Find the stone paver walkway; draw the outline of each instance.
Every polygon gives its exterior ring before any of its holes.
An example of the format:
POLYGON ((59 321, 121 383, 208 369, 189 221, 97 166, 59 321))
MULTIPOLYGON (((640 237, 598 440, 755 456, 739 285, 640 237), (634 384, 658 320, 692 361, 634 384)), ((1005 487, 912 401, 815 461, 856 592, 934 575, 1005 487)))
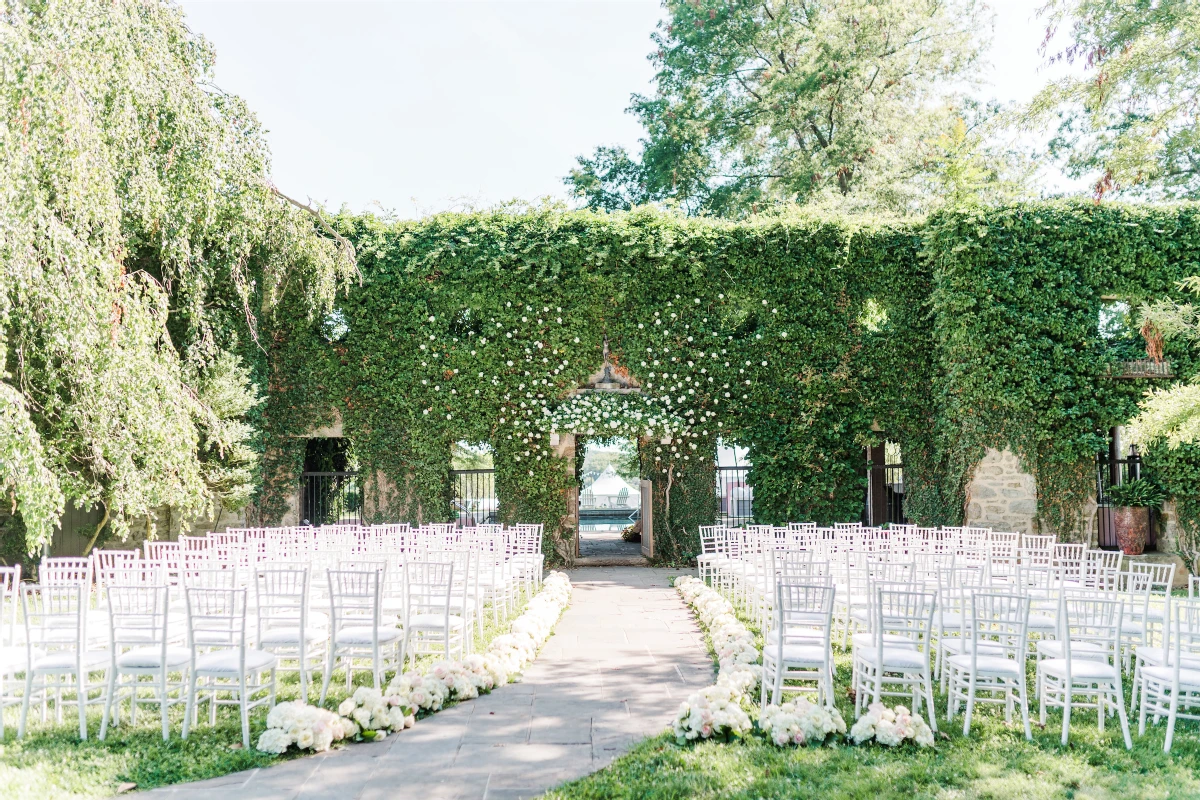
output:
POLYGON ((713 670, 698 627, 667 579, 679 571, 619 567, 578 569, 570 573, 574 598, 536 662, 527 670, 522 683, 508 685, 474 701, 465 702, 419 722, 414 728, 379 743, 361 744, 263 769, 155 790, 156 794, 175 793, 188 798, 334 800, 390 798, 507 800, 537 796, 556 785, 600 769, 644 737, 667 728, 681 699, 713 681, 713 670))

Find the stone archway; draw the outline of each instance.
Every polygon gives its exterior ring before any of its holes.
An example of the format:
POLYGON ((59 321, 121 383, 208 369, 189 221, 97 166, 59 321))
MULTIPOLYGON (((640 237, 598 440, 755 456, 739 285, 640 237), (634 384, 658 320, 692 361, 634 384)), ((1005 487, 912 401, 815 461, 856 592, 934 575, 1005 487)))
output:
MULTIPOLYGON (((546 424, 555 456, 567 460, 567 468, 574 476, 577 451, 581 438, 621 438, 633 440, 640 449, 655 438, 661 443, 669 443, 671 430, 682 430, 686 423, 680 418, 654 405, 642 393, 640 384, 627 369, 613 360, 606 337, 603 344, 603 363, 579 388, 571 392, 555 410, 546 424)), ((578 483, 573 482, 567 501, 568 517, 564 522, 574 531, 571 555, 577 560, 581 554, 581 506, 578 483)), ((653 556, 653 534, 646 521, 653 518, 653 509, 647 506, 653 493, 646 488, 647 481, 639 473, 639 512, 643 521, 643 556, 653 556)))

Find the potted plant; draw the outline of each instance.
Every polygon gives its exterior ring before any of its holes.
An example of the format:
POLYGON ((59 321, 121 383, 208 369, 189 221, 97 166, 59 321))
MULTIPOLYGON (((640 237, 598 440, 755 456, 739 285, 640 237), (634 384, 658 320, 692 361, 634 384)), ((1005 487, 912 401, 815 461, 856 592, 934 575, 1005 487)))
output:
POLYGON ((1156 483, 1146 478, 1140 478, 1108 488, 1107 497, 1112 508, 1113 520, 1118 543, 1125 555, 1140 555, 1144 551, 1149 532, 1149 513, 1151 508, 1159 508, 1166 498, 1164 490, 1156 483))

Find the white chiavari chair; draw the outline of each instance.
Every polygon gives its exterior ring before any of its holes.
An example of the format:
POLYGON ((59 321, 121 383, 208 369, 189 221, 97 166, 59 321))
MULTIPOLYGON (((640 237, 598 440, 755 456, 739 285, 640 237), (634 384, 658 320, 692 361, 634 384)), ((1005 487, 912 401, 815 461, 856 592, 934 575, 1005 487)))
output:
POLYGON ((1026 680, 1026 658, 1030 604, 1027 596, 978 592, 971 595, 969 635, 965 652, 948 658, 949 692, 947 719, 952 721, 962 703, 966 703, 963 736, 969 735, 975 704, 979 702, 1004 704, 1007 724, 1012 724, 1014 697, 1019 703, 1026 739, 1032 741, 1028 707, 1028 692, 1026 680), (981 692, 991 696, 979 697, 981 692))
POLYGON ((1126 748, 1132 748, 1124 702, 1120 659, 1122 604, 1120 599, 1103 599, 1075 594, 1064 594, 1061 606, 1061 656, 1039 660, 1037 667, 1038 693, 1040 700, 1040 723, 1045 726, 1047 706, 1063 708, 1062 745, 1067 745, 1072 709, 1093 708, 1097 710, 1098 728, 1103 732, 1106 717, 1114 705, 1119 717, 1126 748), (1076 700, 1077 695, 1084 698, 1082 702, 1076 700))
POLYGON ((807 687, 793 685, 797 682, 814 682, 815 702, 832 705, 834 698, 833 690, 834 670, 831 645, 833 605, 835 590, 832 585, 799 583, 781 579, 775 583, 774 622, 772 630, 766 635, 763 652, 763 672, 760 704, 766 707, 769 683, 771 690, 771 703, 780 704, 784 691, 806 691, 807 687))
POLYGON ((109 651, 108 685, 99 736, 100 740, 106 739, 109 722, 119 724, 122 693, 128 691, 130 706, 130 724, 136 724, 138 706, 144 704, 159 705, 163 741, 169 740, 169 706, 186 703, 187 670, 192 654, 183 644, 182 632, 172 635, 169 599, 170 588, 165 585, 115 585, 110 586, 106 598, 109 610, 109 651), (173 672, 182 676, 173 682, 170 678, 173 672))
POLYGON ((1134 680, 1141 683, 1141 701, 1139 713, 1139 737, 1144 735, 1147 715, 1153 715, 1155 725, 1164 716, 1167 720, 1167 729, 1163 747, 1164 752, 1169 753, 1172 747, 1177 719, 1200 720, 1200 653, 1200 600, 1190 599, 1176 602, 1170 612, 1164 634, 1165 640, 1157 664, 1145 664, 1134 680))
POLYGON ((110 656, 102 650, 89 650, 86 626, 89 587, 78 581, 52 585, 24 585, 21 597, 27 649, 27 667, 18 737, 24 738, 30 704, 36 698, 41 702, 42 722, 46 722, 47 704, 53 692, 56 721, 62 723, 63 692, 74 694, 78 712, 80 739, 87 739, 86 706, 105 702, 106 681, 93 681, 92 675, 104 673, 110 656), (99 691, 97 698, 90 695, 93 691, 99 691))
POLYGON ((215 725, 218 705, 238 706, 241 724, 243 748, 250 747, 249 711, 258 706, 274 707, 276 685, 276 658, 272 653, 252 648, 247 638, 247 588, 214 588, 193 585, 184 587, 187 611, 188 646, 190 651, 188 696, 181 737, 187 739, 192 724, 198 723, 200 703, 209 702, 209 724, 215 725))

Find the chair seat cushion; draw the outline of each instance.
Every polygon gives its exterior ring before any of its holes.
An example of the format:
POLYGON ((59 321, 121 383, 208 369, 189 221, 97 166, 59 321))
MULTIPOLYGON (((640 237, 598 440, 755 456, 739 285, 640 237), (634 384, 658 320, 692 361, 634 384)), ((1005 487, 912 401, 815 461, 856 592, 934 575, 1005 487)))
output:
MULTIPOLYGON (((885 648, 892 647, 915 650, 916 646, 912 640, 906 637, 895 634, 884 634, 884 642, 885 648)), ((852 636, 852 644, 855 649, 870 649, 874 650, 876 646, 875 636, 871 633, 859 633, 852 636)))
MULTIPOLYGON (((1180 690, 1193 692, 1200 691, 1200 668, 1196 669, 1181 668, 1179 674, 1180 690)), ((1156 681, 1171 684, 1174 679, 1174 668, 1166 666, 1149 666, 1143 668, 1142 675, 1146 678, 1156 681)))
MULTIPOLYGON (((239 673, 238 649, 226 649, 201 655, 196 658, 195 667, 196 673, 204 673, 224 675, 239 673)), ((245 654, 245 668, 248 673, 274 668, 277 662, 276 656, 268 652, 258 650, 246 649, 245 654)))
MULTIPOLYGON (((1071 645, 1072 656, 1076 658, 1088 658, 1094 660, 1099 657, 1104 657, 1106 650, 1104 646, 1094 642, 1082 641, 1074 641, 1071 645)), ((1064 658, 1064 646, 1061 640, 1041 640, 1036 643, 1036 652, 1044 658, 1064 658)))
POLYGON ((377 640, 380 644, 393 642, 403 636, 403 631, 395 627, 385 627, 373 628, 369 626, 350 626, 337 631, 334 637, 335 644, 344 645, 369 645, 377 640))
MULTIPOLYGON (((163 665, 162 651, 160 647, 151 646, 134 648, 117 656, 117 668, 148 669, 156 669, 163 665)), ((168 647, 166 651, 166 667, 177 667, 186 664, 190 661, 191 654, 189 649, 181 647, 168 647)))
MULTIPOLYGON (((0 647, 0 675, 11 675, 24 671, 28 662, 29 653, 25 645, 14 645, 6 647, 0 647)), ((35 661, 44 655, 41 650, 33 649, 33 657, 35 661)))
POLYGON ((1057 620, 1054 615, 1046 614, 1030 614, 1028 628, 1032 631, 1036 630, 1038 631, 1053 630, 1057 629, 1057 620))
MULTIPOLYGON (((1165 658, 1161 646, 1150 646, 1146 647, 1138 646, 1134 648, 1136 657, 1145 665, 1152 666, 1174 665, 1174 652, 1168 652, 1165 658)), ((1195 669, 1200 669, 1200 658, 1184 655, 1182 661, 1184 668, 1195 669)))
MULTIPOLYGON (((1024 669, 1024 662, 998 655, 984 655, 982 646, 976 661, 977 674, 985 674, 1018 677, 1024 669)), ((970 652, 953 656, 948 659, 950 664, 957 669, 970 671, 972 657, 970 652)))
MULTIPOLYGON (((928 660, 925 653, 915 649, 904 647, 894 647, 884 646, 883 651, 883 670, 919 670, 928 668, 928 660)), ((878 652, 873 646, 855 650, 854 658, 861 661, 873 666, 877 665, 878 652)))
MULTIPOLYGON (((973 640, 956 638, 942 639, 941 644, 943 651, 954 654, 963 654, 969 656, 974 646, 973 640)), ((981 643, 979 647, 980 656, 1003 656, 1005 649, 1001 646, 993 644, 981 643)))
MULTIPOLYGON (((59 650, 34 658, 32 666, 35 671, 52 672, 74 671, 77 663, 77 653, 73 650, 59 650)), ((93 669, 107 665, 109 661, 109 654, 105 651, 86 651, 81 654, 79 661, 84 667, 93 669)))
MULTIPOLYGON (((1083 659, 1072 657, 1070 665, 1070 671, 1073 681, 1114 681, 1118 679, 1118 669, 1106 661, 1083 659)), ((1066 676, 1068 663, 1066 658, 1049 658, 1040 662, 1040 668, 1044 674, 1062 678, 1066 676)))
MULTIPOLYGON (((430 630, 442 629, 446 624, 446 616, 442 614, 432 613, 427 613, 423 614, 415 614, 411 615, 408 621, 409 627, 413 629, 430 630)), ((449 615, 449 628, 454 629, 462 627, 463 621, 461 617, 453 614, 449 615)))
MULTIPOLYGON (((264 631, 259 641, 260 645, 270 646, 281 645, 298 645, 300 640, 300 628, 296 627, 281 627, 271 628, 264 631)), ((328 637, 327 631, 321 630, 314 630, 306 626, 304 639, 309 642, 320 641, 328 637)))
MULTIPOLYGON (((784 643, 783 652, 783 662, 785 666, 816 666, 825 664, 827 660, 829 651, 821 644, 784 643)), ((764 651, 764 658, 774 659, 778 651, 774 648, 769 651, 764 651)))

